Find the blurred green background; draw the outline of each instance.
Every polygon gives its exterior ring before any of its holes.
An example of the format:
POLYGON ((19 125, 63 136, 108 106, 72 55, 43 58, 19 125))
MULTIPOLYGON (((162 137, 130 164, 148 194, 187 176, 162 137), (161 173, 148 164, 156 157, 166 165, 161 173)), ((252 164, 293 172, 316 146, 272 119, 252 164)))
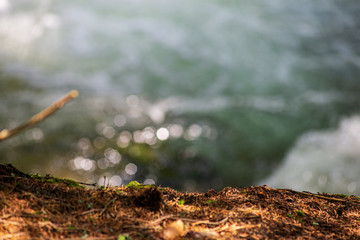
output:
POLYGON ((50 118, 22 134, 0 143, 0 162, 10 163, 24 171, 99 183, 115 185, 127 184, 131 180, 173 187, 177 189, 203 191, 210 188, 220 189, 225 186, 244 186, 266 183, 276 187, 289 187, 301 190, 352 193, 360 193, 360 181, 356 178, 360 173, 359 149, 357 134, 360 122, 356 116, 359 110, 360 69, 359 40, 360 5, 355 1, 342 1, 328 0, 295 2, 286 0, 262 1, 184 1, 146 0, 96 1, 83 0, 67 1, 43 1, 0 0, 0 129, 16 126, 44 108, 72 89, 79 90, 80 96, 50 118))

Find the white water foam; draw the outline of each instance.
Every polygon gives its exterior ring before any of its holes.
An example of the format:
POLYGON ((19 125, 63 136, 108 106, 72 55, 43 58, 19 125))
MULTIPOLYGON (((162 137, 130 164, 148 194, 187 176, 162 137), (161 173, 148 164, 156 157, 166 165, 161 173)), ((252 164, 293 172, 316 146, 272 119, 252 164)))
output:
POLYGON ((303 135, 291 150, 280 167, 267 179, 261 183, 274 187, 281 188, 291 188, 302 191, 335 193, 354 194, 360 194, 360 117, 359 115, 343 119, 339 125, 338 129, 325 131, 314 131, 303 135))

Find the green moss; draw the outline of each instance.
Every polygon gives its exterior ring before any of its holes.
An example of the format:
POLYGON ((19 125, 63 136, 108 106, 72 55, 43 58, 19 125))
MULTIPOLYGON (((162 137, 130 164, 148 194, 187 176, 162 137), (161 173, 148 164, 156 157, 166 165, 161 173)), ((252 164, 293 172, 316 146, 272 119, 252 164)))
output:
POLYGON ((125 186, 127 187, 140 190, 141 189, 145 188, 146 187, 153 187, 153 185, 140 184, 140 183, 136 181, 132 181, 127 185, 125 186))
POLYGON ((77 182, 73 180, 68 179, 64 179, 61 181, 63 181, 70 187, 78 187, 83 188, 85 187, 81 185, 77 182))
POLYGON ((126 187, 135 188, 137 188, 141 186, 141 184, 139 182, 135 181, 131 181, 130 184, 129 182, 127 186, 126 184, 126 187))
POLYGON ((30 174, 30 177, 36 180, 37 181, 41 182, 56 183, 64 184, 70 187, 76 187, 83 188, 85 187, 81 185, 77 182, 73 180, 67 179, 62 179, 54 177, 48 175, 44 176, 42 176, 38 174, 30 174))

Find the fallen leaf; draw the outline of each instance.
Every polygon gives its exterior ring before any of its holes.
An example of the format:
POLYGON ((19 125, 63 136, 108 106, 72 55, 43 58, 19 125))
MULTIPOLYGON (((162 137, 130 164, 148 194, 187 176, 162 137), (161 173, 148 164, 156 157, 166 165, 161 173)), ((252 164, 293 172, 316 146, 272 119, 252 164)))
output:
POLYGON ((177 237, 182 235, 184 231, 184 223, 180 220, 178 220, 171 223, 164 229, 163 234, 163 238, 167 240, 175 239, 177 237))

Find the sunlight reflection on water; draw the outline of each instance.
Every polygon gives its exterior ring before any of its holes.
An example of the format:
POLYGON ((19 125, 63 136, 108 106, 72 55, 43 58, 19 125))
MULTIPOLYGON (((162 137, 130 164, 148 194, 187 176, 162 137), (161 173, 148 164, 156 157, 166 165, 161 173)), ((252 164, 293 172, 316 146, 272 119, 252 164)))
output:
MULTIPOLYGON (((95 100, 95 106, 101 109, 110 109, 110 116, 96 124, 94 128, 97 135, 90 138, 80 138, 77 143, 78 152, 76 157, 69 161, 70 168, 75 172, 83 172, 94 173, 98 178, 97 182, 103 185, 109 184, 113 186, 117 185, 126 184, 132 180, 137 179, 138 174, 143 175, 143 181, 148 184, 153 184, 157 181, 156 174, 157 168, 161 168, 168 160, 163 162, 157 153, 157 149, 169 141, 178 141, 193 142, 200 138, 206 138, 212 141, 216 138, 215 131, 210 125, 202 123, 188 123, 186 124, 175 121, 165 122, 160 124, 155 121, 149 116, 149 112, 143 111, 143 107, 151 105, 137 95, 130 95, 125 99, 126 105, 118 106, 113 109, 100 99, 95 100), (142 165, 141 161, 152 163, 154 154, 158 159, 146 168, 142 165), (134 111, 134 108, 137 113, 128 115, 121 112, 134 111), (140 123, 147 117, 147 122, 140 123), (114 146, 111 140, 116 140, 114 146), (157 167, 151 167, 154 163, 157 167), (108 180, 103 180, 105 176, 108 180), (143 159, 138 163, 139 159, 143 159), (137 122, 139 118, 141 121, 137 122)), ((178 157, 189 160, 197 157, 199 153, 195 146, 188 146, 178 151, 178 157)), ((218 178, 214 183, 209 182, 209 184, 218 187, 222 179, 218 178)))

